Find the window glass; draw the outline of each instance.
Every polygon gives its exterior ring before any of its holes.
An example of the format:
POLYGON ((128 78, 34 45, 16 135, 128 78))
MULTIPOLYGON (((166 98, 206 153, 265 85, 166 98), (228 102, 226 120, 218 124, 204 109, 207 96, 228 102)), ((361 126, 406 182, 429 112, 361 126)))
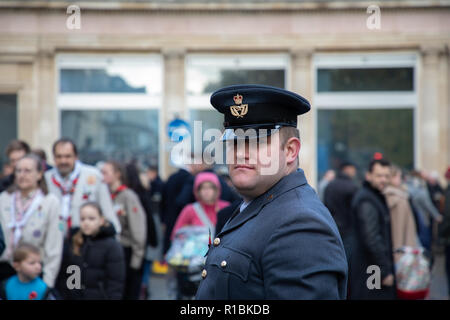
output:
POLYGON ((405 169, 412 169, 414 165, 413 146, 414 141, 413 132, 413 109, 387 109, 365 110, 360 109, 334 110, 320 109, 318 113, 318 173, 320 178, 329 169, 337 169, 342 161, 351 161, 357 164, 361 177, 375 152, 381 152, 387 159, 405 169))

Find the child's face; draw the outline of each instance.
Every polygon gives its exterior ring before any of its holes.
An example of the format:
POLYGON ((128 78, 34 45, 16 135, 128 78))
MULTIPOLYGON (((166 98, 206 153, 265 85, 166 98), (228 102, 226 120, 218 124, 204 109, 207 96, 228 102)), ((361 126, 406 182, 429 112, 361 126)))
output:
POLYGON ((34 279, 39 276, 42 270, 40 255, 35 253, 29 253, 27 257, 23 260, 20 262, 14 262, 14 267, 18 274, 22 275, 24 278, 30 281, 34 279))
POLYGON ((213 204, 216 202, 217 198, 217 191, 216 187, 213 183, 209 182, 204 182, 200 185, 198 193, 201 201, 208 204, 213 204))
POLYGON ((96 234, 104 223, 104 219, 99 213, 96 208, 88 205, 82 208, 80 214, 80 227, 81 231, 84 235, 89 236, 96 234))

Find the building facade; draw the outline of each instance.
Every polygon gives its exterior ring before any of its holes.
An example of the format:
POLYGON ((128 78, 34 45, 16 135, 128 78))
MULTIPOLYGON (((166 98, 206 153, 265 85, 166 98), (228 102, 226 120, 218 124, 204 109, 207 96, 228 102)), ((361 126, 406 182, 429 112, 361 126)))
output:
POLYGON ((158 165, 164 178, 174 170, 170 160, 171 143, 167 131, 167 124, 178 117, 192 124, 194 120, 203 120, 203 129, 222 127, 220 115, 209 105, 209 94, 220 86, 237 83, 257 83, 274 85, 298 92, 310 100, 313 109, 298 120, 301 137, 300 165, 314 186, 327 169, 336 167, 343 160, 355 161, 362 169, 374 152, 379 152, 406 169, 416 168, 443 172, 450 163, 450 1, 379 1, 376 7, 365 1, 160 1, 107 1, 91 2, 51 1, 0 1, 0 148, 4 148, 9 139, 18 138, 28 141, 32 146, 42 148, 51 156, 51 144, 61 136, 69 136, 77 142, 82 160, 93 163, 103 158, 126 160, 131 156, 158 165))

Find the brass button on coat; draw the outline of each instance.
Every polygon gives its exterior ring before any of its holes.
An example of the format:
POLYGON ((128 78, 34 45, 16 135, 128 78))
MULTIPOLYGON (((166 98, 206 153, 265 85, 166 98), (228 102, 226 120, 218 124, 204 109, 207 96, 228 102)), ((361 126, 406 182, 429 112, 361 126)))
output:
POLYGON ((221 267, 224 268, 226 267, 227 263, 225 260, 221 262, 221 267))
POLYGON ((213 242, 214 246, 218 246, 220 243, 220 238, 215 238, 213 242))
POLYGON ((207 274, 207 273, 206 269, 203 269, 202 274, 202 278, 206 278, 207 274))

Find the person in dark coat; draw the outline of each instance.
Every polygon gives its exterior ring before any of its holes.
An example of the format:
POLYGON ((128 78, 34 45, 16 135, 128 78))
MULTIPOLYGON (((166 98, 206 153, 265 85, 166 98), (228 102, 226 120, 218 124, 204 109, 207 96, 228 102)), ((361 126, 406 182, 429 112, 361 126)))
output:
POLYGON ((57 287, 60 294, 64 299, 71 300, 117 300, 122 299, 125 285, 125 261, 123 249, 120 244, 115 238, 116 232, 113 225, 104 219, 99 205, 94 202, 86 202, 80 209, 81 220, 79 229, 77 228, 72 229, 70 240, 66 240, 60 272, 57 283, 57 287), (80 268, 80 287, 68 288, 69 283, 75 285, 77 284, 70 272, 69 266, 76 266, 80 268))
POLYGON ((226 142, 229 174, 235 187, 244 200, 214 239, 209 249, 196 299, 238 300, 243 299, 345 299, 347 290, 347 264, 343 244, 336 225, 331 215, 308 183, 303 170, 298 169, 300 145, 299 132, 297 128, 297 116, 310 110, 309 102, 297 94, 278 88, 259 85, 237 85, 220 89, 211 96, 211 104, 225 116, 223 138, 226 142))
POLYGON ((390 214, 387 204, 382 192, 388 185, 390 174, 390 164, 386 159, 371 160, 363 187, 354 196, 352 204, 352 213, 354 221, 355 238, 353 242, 350 260, 349 275, 349 298, 357 300, 375 300, 379 299, 388 300, 396 299, 396 291, 394 265, 392 249, 390 214), (369 279, 373 274, 374 278, 369 279))
POLYGON ((192 175, 188 169, 189 168, 180 168, 177 172, 171 175, 168 179, 163 189, 162 204, 161 221, 164 226, 164 232, 163 255, 167 252, 170 247, 171 242, 170 237, 175 223, 177 219, 179 214, 183 208, 183 206, 178 205, 175 200, 177 195, 179 195, 186 182, 192 175))
POLYGON ((354 180, 357 172, 355 165, 349 162, 344 162, 340 167, 339 171, 335 179, 330 182, 326 188, 324 194, 324 203, 333 217, 337 225, 345 247, 347 256, 349 256, 350 248, 350 243, 348 239, 353 231, 352 228, 351 203, 354 195, 357 191, 358 187, 354 180))

